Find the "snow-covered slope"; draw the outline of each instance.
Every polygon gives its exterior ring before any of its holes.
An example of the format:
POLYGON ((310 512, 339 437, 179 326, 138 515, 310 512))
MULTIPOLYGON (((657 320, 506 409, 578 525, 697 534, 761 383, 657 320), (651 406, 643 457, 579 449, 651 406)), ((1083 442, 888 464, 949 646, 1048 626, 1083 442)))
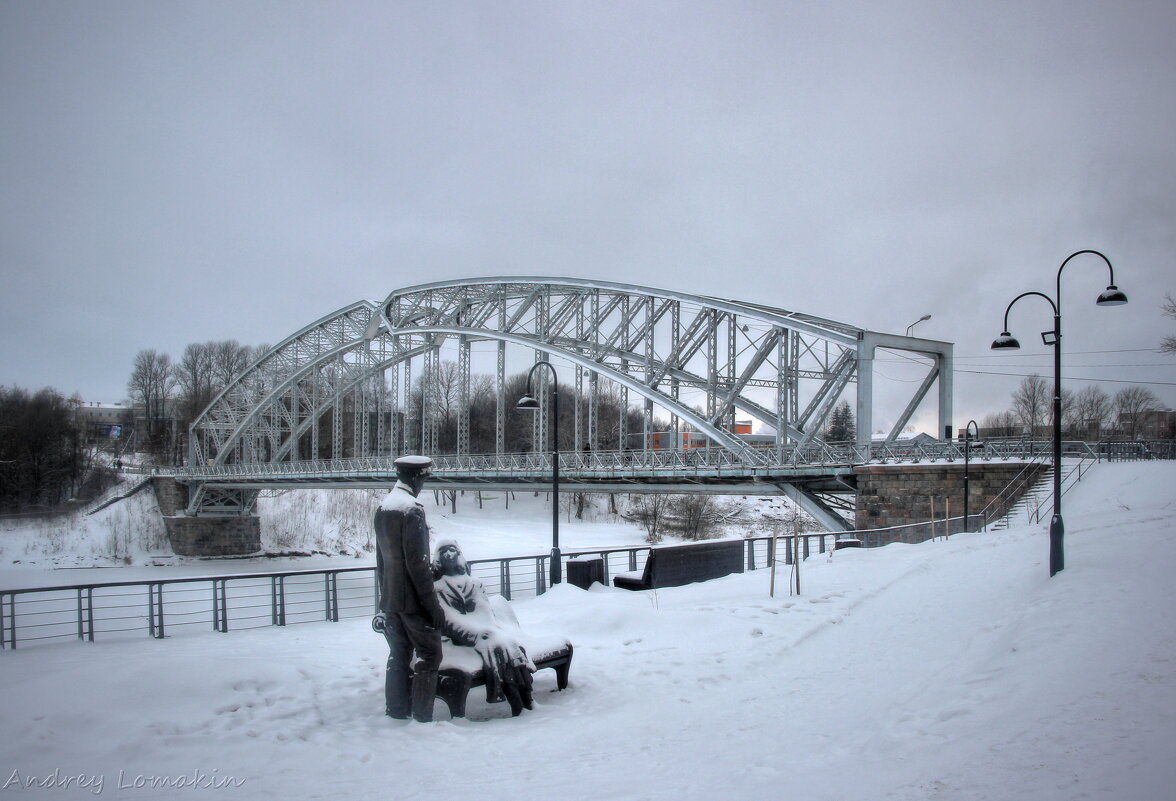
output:
POLYGON ((472 694, 469 719, 421 725, 382 717, 383 641, 361 620, 156 641, 45 645, 1 654, 0 792, 11 798, 82 798, 101 780, 104 797, 159 798, 519 799, 960 799, 1169 799, 1176 782, 1176 629, 1170 621, 1176 598, 1176 463, 1102 464, 1067 497, 1067 569, 1048 578, 1046 533, 1038 527, 815 557, 803 565, 801 597, 768 596, 768 572, 758 571, 676 589, 635 593, 599 587, 587 592, 568 586, 513 605, 525 629, 565 634, 577 645, 570 690, 554 693, 554 676, 539 674, 536 709, 518 718, 472 694), (134 789, 154 778, 232 784, 221 789, 134 789), (21 789, 30 780, 59 786, 21 789))

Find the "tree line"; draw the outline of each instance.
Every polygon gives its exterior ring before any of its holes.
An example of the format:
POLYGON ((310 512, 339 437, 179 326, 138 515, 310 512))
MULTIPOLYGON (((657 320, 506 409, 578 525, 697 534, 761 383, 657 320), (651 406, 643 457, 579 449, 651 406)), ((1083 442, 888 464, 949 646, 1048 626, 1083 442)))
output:
POLYGON ((169 355, 152 349, 142 350, 136 355, 127 388, 130 401, 141 409, 143 416, 145 450, 160 459, 176 453, 190 424, 210 402, 253 362, 270 349, 265 345, 253 347, 243 345, 233 340, 188 344, 178 362, 173 362, 169 355))
POLYGON ((34 392, 15 387, 0 387, 0 512, 9 513, 34 509, 55 509, 72 500, 89 499, 113 483, 113 472, 96 460, 96 449, 85 442, 84 432, 79 431, 75 414, 76 402, 65 398, 56 390, 48 387, 34 392))
MULTIPOLYGON (((130 401, 142 411, 144 449, 161 460, 180 460, 182 444, 189 427, 210 402, 268 350, 268 346, 249 347, 231 340, 189 344, 178 362, 153 349, 138 352, 127 385, 130 401)), ((441 361, 432 376, 417 376, 404 406, 397 409, 384 382, 376 378, 366 392, 364 414, 383 415, 386 431, 394 424, 401 426, 411 442, 422 443, 426 416, 424 387, 430 379, 436 393, 427 398, 441 453, 456 453, 463 380, 456 362, 441 361)), ((637 408, 625 408, 623 390, 613 382, 602 380, 595 402, 598 422, 597 441, 599 449, 624 449, 629 435, 643 432, 643 413, 637 408)), ((493 453, 496 448, 497 387, 493 375, 477 374, 469 377, 469 448, 472 453, 493 453)), ((504 423, 504 447, 507 452, 531 451, 537 415, 513 408, 526 389, 527 375, 522 373, 506 378, 503 395, 507 406, 504 423)), ((561 449, 571 448, 575 441, 575 396, 561 385, 557 434, 561 449)), ((315 454, 310 433, 298 443, 302 458, 331 458, 331 437, 321 437, 315 454)), ((352 419, 357 399, 348 396, 339 412, 345 421, 352 419)), ((320 421, 320 429, 331 431, 334 409, 328 409, 320 421)), ((353 434, 345 424, 345 447, 354 452, 353 434)), ((309 392, 313 378, 307 378, 302 389, 309 392)), ((659 419, 656 430, 664 430, 669 424, 659 419)), ((587 400, 582 398, 582 414, 586 414, 587 400)))
MULTIPOLYGON (((1166 409, 1155 393, 1143 386, 1130 385, 1111 395, 1097 385, 1088 385, 1074 392, 1063 387, 1061 397, 1061 426, 1064 438, 1097 440, 1109 436, 1120 436, 1132 439, 1156 436, 1167 439, 1173 432, 1156 431, 1158 418, 1166 409)), ((1053 426, 1053 385, 1037 373, 1024 378, 1012 395, 1010 409, 986 415, 981 424, 987 436, 1017 436, 1025 433, 1040 434, 1053 426)))

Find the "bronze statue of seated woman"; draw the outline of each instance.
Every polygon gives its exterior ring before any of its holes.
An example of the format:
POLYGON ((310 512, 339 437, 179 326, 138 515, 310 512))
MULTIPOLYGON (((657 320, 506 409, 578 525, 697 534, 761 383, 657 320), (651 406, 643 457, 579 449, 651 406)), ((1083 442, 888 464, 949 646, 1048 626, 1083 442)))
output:
POLYGON ((518 715, 523 708, 532 709, 532 676, 536 668, 522 643, 517 621, 504 599, 490 599, 479 579, 473 577, 457 543, 451 539, 441 539, 435 547, 434 585, 444 616, 442 633, 455 644, 472 647, 482 659, 488 702, 507 700, 513 715, 518 715))

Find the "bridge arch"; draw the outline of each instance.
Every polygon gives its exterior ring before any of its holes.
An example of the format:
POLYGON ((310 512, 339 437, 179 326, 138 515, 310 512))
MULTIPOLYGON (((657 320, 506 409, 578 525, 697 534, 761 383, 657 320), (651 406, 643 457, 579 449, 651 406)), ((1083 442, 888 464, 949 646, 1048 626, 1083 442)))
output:
MULTIPOLYGON (((626 410, 630 392, 641 400, 642 431, 632 432, 636 447, 649 448, 657 409, 666 416, 676 444, 687 427, 741 461, 755 463, 763 454, 735 432, 736 415, 748 417, 773 434, 769 448, 808 445, 850 383, 857 383, 859 443, 869 441, 873 404, 870 366, 877 346, 912 351, 933 357, 931 369, 891 433, 900 431, 934 382, 939 382, 941 431, 950 419, 950 343, 874 333, 845 323, 754 303, 614 282, 553 277, 491 277, 428 283, 392 291, 382 301, 360 300, 324 317, 281 341, 226 388, 190 427, 190 464, 211 466, 300 460, 327 452, 333 458, 420 450, 436 454, 437 430, 435 403, 442 349, 457 351, 457 454, 469 453, 470 393, 474 345, 486 345, 496 396, 496 452, 504 451, 504 421, 516 399, 504 397, 508 366, 513 358, 520 373, 531 361, 546 358, 560 371, 561 392, 573 386, 575 450, 592 449, 598 431, 593 400, 600 378, 619 386, 626 410), (418 421, 408 407, 415 366, 424 397, 418 421)), ((546 449, 545 407, 535 429, 534 451, 546 449)))

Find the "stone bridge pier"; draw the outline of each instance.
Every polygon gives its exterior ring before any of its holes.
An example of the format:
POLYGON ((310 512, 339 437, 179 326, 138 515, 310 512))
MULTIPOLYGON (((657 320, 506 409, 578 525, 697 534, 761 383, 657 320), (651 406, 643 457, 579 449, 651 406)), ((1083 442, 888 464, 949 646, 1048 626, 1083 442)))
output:
POLYGON ((156 476, 152 482, 171 546, 178 556, 236 556, 256 553, 261 550, 260 531, 260 519, 256 514, 224 516, 189 516, 183 513, 188 503, 188 488, 169 476, 156 476))
MULTIPOLYGON (((918 524, 949 516, 957 517, 963 514, 964 465, 960 462, 942 463, 890 465, 862 465, 854 469, 858 489, 856 505, 855 528, 861 530, 918 524)), ((969 515, 976 516, 1004 492, 1028 470, 1028 479, 1020 485, 1026 488, 1033 485, 1047 470, 1046 465, 1017 462, 973 462, 970 466, 969 495, 969 515)))

